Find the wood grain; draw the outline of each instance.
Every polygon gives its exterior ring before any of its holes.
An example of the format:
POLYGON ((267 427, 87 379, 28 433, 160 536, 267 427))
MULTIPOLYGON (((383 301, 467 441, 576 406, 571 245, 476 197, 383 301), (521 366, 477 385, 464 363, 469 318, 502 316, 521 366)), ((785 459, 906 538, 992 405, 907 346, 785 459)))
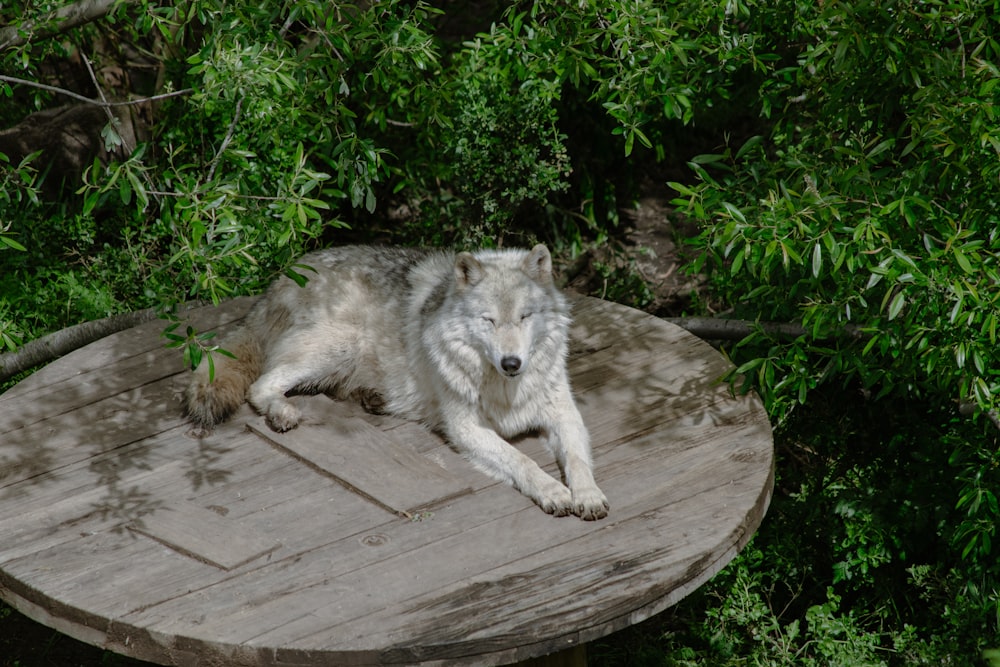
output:
MULTIPOLYGON (((438 437, 415 423, 365 413, 359 406, 318 396, 294 398, 305 414, 302 426, 286 434, 273 433, 247 406, 208 437, 196 437, 181 417, 181 396, 187 377, 177 351, 163 349, 162 323, 153 322, 104 339, 47 366, 0 397, 0 597, 33 618, 90 643, 164 665, 495 665, 517 661, 577 647, 663 610, 705 582, 737 553, 763 520, 773 484, 773 446, 767 417, 755 396, 734 396, 718 380, 730 367, 715 350, 678 328, 625 307, 585 298, 575 300, 569 365, 575 394, 593 440, 596 479, 611 501, 611 515, 598 523, 547 516, 519 493, 482 475, 438 437)), ((242 299, 190 314, 199 330, 232 327, 253 302, 242 299)), ((555 475, 556 465, 537 438, 524 437, 515 444, 555 475)))

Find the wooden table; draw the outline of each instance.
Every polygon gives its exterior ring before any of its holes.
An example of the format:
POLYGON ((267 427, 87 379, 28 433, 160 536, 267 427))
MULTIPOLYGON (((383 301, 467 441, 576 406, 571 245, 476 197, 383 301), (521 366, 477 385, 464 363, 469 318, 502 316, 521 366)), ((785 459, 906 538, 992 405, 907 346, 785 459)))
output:
MULTIPOLYGON (((679 600, 722 568, 748 540, 764 516, 773 486, 773 449, 769 423, 757 397, 734 397, 718 379, 729 366, 717 352, 685 331, 635 310, 585 297, 575 301, 570 370, 581 410, 592 435, 597 479, 612 504, 609 518, 596 522, 548 516, 513 489, 493 483, 418 424, 366 414, 360 407, 321 396, 299 397, 306 423, 288 434, 275 434, 248 407, 206 439, 195 438, 181 416, 181 393, 188 379, 178 351, 163 348, 162 322, 153 322, 98 341, 43 368, 0 396, 0 597, 31 618, 91 644, 151 662, 179 665, 367 665, 382 664, 491 665, 508 663, 571 648, 647 618, 679 600)), ((233 325, 253 301, 241 299, 189 315, 199 330, 233 325)), ((517 444, 553 471, 555 466, 535 438, 525 438, 517 444)))

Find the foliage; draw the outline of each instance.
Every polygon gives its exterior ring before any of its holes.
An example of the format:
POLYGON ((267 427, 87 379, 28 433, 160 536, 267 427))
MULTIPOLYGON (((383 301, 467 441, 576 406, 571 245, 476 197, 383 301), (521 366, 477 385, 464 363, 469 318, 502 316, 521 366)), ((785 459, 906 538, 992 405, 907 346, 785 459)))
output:
POLYGON ((862 3, 848 9, 839 5, 801 16, 790 37, 802 36, 805 46, 792 63, 770 72, 761 85, 760 105, 775 123, 768 137, 754 136, 738 148, 694 158, 693 166, 702 182, 694 188, 678 184, 690 212, 712 221, 703 238, 710 259, 720 267, 718 286, 734 303, 752 302, 756 317, 801 320, 810 335, 795 350, 810 352, 808 364, 798 357, 763 357, 741 369, 755 374, 775 415, 782 418, 827 376, 856 382, 879 397, 904 394, 938 395, 992 409, 997 385, 993 365, 998 313, 996 207, 999 142, 994 120, 1000 90, 995 23, 986 14, 928 4, 890 8, 862 3), (865 335, 851 342, 838 335, 849 324, 858 324, 865 335), (829 349, 809 349, 810 342, 838 339, 829 349), (806 36, 834 34, 835 38, 819 42, 806 36), (750 280, 757 288, 742 292, 750 280))
MULTIPOLYGON (((120 7, 114 37, 173 54, 162 63, 171 89, 193 88, 193 94, 163 101, 155 142, 129 147, 131 154, 125 162, 95 162, 84 174, 78 205, 30 212, 9 197, 0 203, 5 218, 16 210, 26 223, 33 214, 47 221, 36 233, 29 224, 17 229, 21 244, 49 256, 79 252, 92 264, 70 274, 75 282, 61 291, 71 301, 81 291, 99 295, 101 316, 124 306, 170 304, 189 297, 220 298, 259 287, 329 230, 347 225, 336 202, 373 211, 376 186, 386 176, 385 153, 370 137, 393 109, 405 107, 412 118, 422 121, 420 101, 426 71, 436 60, 435 48, 423 27, 431 12, 425 5, 380 4, 378 8, 342 13, 321 3, 297 2, 279 19, 274 6, 203 1, 174 10, 145 3, 130 11, 120 7), (117 279, 97 264, 114 264, 117 279)), ((12 260, 11 272, 36 271, 35 276, 17 276, 20 281, 44 278, 37 259, 12 260)), ((113 143, 123 139, 105 129, 105 136, 113 143)), ((85 29, 82 44, 94 28, 85 29)), ((0 237, 13 244, 13 234, 0 237)))
MULTIPOLYGON (((68 56, 112 59, 107 43, 156 55, 162 84, 155 93, 188 92, 157 102, 151 140, 131 146, 114 122, 100 132, 107 147, 125 150, 126 160, 92 162, 76 195, 63 191, 57 209, 43 202, 0 201, 0 219, 19 219, 16 230, 0 235, 32 250, 30 257, 4 257, 6 280, 29 287, 43 307, 19 303, 28 332, 140 305, 169 307, 188 298, 218 299, 260 288, 306 249, 331 241, 352 225, 364 231, 379 224, 375 207, 397 206, 412 212, 397 229, 380 230, 391 238, 473 245, 503 243, 503 238, 547 235, 576 253, 589 238, 606 239, 619 201, 633 193, 606 183, 609 170, 625 179, 622 159, 666 132, 661 121, 693 121, 699 85, 706 91, 700 103, 708 107, 727 97, 730 83, 720 60, 746 47, 714 38, 733 18, 725 9, 708 4, 690 12, 649 2, 578 3, 559 7, 527 3, 512 8, 485 31, 446 43, 432 35, 440 11, 424 3, 389 2, 357 7, 334 7, 312 0, 277 5, 195 0, 173 7, 137 0, 116 5, 105 20, 77 28, 64 41, 45 39, 0 54, 0 65, 33 79, 68 56)), ((51 91, 3 85, 3 92, 25 110, 61 102, 51 91)), ((0 11, 9 25, 27 27, 61 5, 43 2, 29 15, 0 11)), ((45 156, 22 166, 45 170, 45 156)), ((58 191, 50 172, 47 186, 58 191)))
MULTIPOLYGON (((697 182, 671 184, 679 196, 674 202, 704 223, 698 243, 704 252, 694 270, 711 270, 714 287, 737 317, 801 322, 806 333, 795 340, 770 339, 759 331, 729 351, 738 364, 733 379, 760 392, 777 424, 790 430, 802 427, 796 410, 816 411, 823 401, 814 395, 837 387, 839 406, 851 404, 844 397, 856 394, 920 424, 917 434, 892 419, 899 432, 884 439, 875 449, 852 452, 856 460, 837 483, 805 494, 843 524, 840 541, 832 544, 831 582, 840 588, 870 585, 888 563, 909 562, 913 588, 922 589, 948 621, 979 628, 975 635, 942 631, 940 643, 967 655, 998 632, 1000 574, 994 548, 999 517, 996 494, 1000 484, 1000 450, 997 446, 997 323, 1000 295, 998 217, 1000 147, 995 119, 1000 92, 996 14, 991 3, 827 3, 809 6, 787 2, 760 8, 745 20, 758 58, 744 63, 757 82, 755 103, 768 125, 689 161, 697 182), (938 551, 922 556, 932 563, 929 576, 908 540, 929 538, 938 551), (901 480, 892 474, 912 456, 901 480)), ((843 443, 825 442, 817 450, 836 458, 843 443)), ((857 590, 862 599, 885 598, 870 590, 857 590)))

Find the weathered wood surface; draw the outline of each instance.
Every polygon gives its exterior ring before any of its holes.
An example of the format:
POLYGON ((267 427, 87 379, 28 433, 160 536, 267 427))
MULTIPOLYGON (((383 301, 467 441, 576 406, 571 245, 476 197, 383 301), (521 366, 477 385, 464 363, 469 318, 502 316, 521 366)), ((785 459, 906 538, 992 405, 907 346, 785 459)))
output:
MULTIPOLYGON (((772 431, 755 397, 734 397, 718 379, 729 366, 716 351, 680 329, 634 310, 590 298, 575 301, 570 369, 578 402, 592 436, 597 480, 611 502, 611 515, 598 523, 547 516, 520 494, 481 475, 435 436, 416 424, 364 413, 359 406, 322 397, 297 397, 307 418, 290 434, 274 434, 248 407, 206 439, 195 439, 181 417, 181 394, 187 378, 177 351, 163 349, 162 323, 153 322, 99 341, 43 368, 0 397, 0 596, 25 614, 79 639, 152 662, 180 665, 504 664, 579 645, 643 619, 679 600, 724 566, 749 539, 767 509, 773 482, 772 431)), ((244 298, 190 316, 198 329, 230 327, 252 303, 244 298)), ((552 471, 556 466, 537 440, 527 437, 517 444, 552 471)))

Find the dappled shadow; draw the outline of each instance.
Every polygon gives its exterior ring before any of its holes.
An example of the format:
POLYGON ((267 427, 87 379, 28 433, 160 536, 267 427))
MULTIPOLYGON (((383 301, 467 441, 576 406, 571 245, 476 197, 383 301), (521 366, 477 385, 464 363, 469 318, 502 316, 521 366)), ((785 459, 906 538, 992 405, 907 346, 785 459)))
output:
POLYGON ((204 438, 198 438, 197 448, 189 458, 185 459, 186 470, 183 475, 190 481, 194 491, 199 491, 206 486, 216 486, 229 480, 233 472, 222 465, 225 456, 232 449, 204 438))
POLYGON ((651 429, 669 429, 673 427, 718 427, 746 418, 757 402, 753 397, 734 396, 722 378, 732 367, 715 349, 680 328, 631 309, 591 299, 578 299, 576 305, 569 368, 581 412, 605 443, 614 441, 616 436, 631 437, 651 429))
POLYGON ((151 462, 151 446, 146 442, 138 442, 118 450, 111 456, 98 456, 89 462, 88 468, 96 477, 94 485, 105 490, 104 494, 89 505, 103 522, 110 525, 113 532, 119 533, 125 531, 125 526, 137 523, 141 524, 143 517, 163 507, 163 501, 156 499, 152 493, 144 490, 137 484, 127 484, 124 480, 131 471, 149 471, 153 469, 151 462))
MULTIPOLYGON (((217 443, 188 438, 178 393, 186 376, 179 351, 166 349, 161 334, 164 323, 157 321, 105 338, 56 361, 0 395, 0 528, 16 524, 25 513, 37 513, 44 507, 49 521, 98 523, 88 527, 90 532, 107 529, 119 531, 164 506, 161 476, 183 474, 191 491, 226 482, 230 474, 223 459, 227 449, 217 443)), ((242 301, 227 311, 206 308, 196 314, 200 329, 231 321, 247 308, 242 301)))
POLYGON ((699 494, 704 507, 713 507, 710 525, 722 541, 733 539, 737 547, 742 547, 760 522, 771 500, 774 456, 770 423, 757 395, 735 395, 723 378, 732 366, 719 352, 683 329, 628 308, 585 298, 577 301, 569 366, 578 405, 590 432, 596 477, 611 502, 613 521, 616 507, 645 507, 670 523, 679 524, 691 510, 689 500, 699 494))

